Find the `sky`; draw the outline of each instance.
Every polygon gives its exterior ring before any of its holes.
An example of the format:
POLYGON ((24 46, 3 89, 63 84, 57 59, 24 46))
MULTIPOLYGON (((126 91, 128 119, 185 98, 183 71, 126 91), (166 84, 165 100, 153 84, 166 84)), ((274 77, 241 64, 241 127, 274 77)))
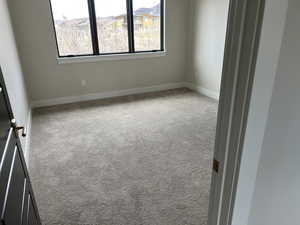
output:
MULTIPOLYGON (((88 17, 88 13, 87 0, 51 0, 52 7, 53 11, 54 19, 57 20, 63 19, 64 16, 69 19, 80 18, 88 17)), ((126 0, 95 0, 96 15, 100 17, 115 16, 120 15, 126 13, 126 0)), ((159 3, 161 0, 133 0, 133 6, 134 10, 144 7, 151 7, 159 3)))

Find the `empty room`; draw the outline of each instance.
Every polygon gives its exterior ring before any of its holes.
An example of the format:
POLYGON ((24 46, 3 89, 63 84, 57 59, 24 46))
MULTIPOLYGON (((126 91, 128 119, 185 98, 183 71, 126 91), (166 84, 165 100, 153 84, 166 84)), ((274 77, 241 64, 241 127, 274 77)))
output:
POLYGON ((37 0, 0 0, 0 225, 270 225, 299 224, 299 170, 300 84, 299 42, 300 0, 37 0))
MULTIPOLYGON (((11 177, 4 182, 7 194, 0 192, 0 201, 5 194, 7 207, 2 208, 5 224, 89 225, 206 225, 208 218, 212 172, 218 170, 218 162, 213 161, 226 32, 229 0, 37 0, 0 0, 1 57, 1 85, 4 95, 1 122, 4 140, 9 140, 6 118, 14 117, 11 123, 17 135, 18 149, 11 153, 11 160, 6 154, 0 176, 11 177), (10 208, 21 211, 18 215, 6 212, 10 208), (15 177, 12 164, 21 167, 15 177), (10 183, 20 184, 10 192, 10 183), (20 173, 26 177, 21 183, 20 173)), ((3 141, 0 148, 6 149, 7 143, 3 141)))

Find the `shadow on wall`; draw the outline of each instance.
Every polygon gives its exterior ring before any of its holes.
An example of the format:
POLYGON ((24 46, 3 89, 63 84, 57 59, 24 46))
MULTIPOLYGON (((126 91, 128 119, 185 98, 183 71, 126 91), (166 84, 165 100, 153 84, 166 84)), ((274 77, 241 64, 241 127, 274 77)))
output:
POLYGON ((217 96, 219 95, 221 81, 222 71, 226 32, 229 4, 229 0, 191 0, 190 6, 191 14, 189 29, 190 29, 189 44, 190 42, 188 60, 188 82, 194 83, 197 88, 217 96))

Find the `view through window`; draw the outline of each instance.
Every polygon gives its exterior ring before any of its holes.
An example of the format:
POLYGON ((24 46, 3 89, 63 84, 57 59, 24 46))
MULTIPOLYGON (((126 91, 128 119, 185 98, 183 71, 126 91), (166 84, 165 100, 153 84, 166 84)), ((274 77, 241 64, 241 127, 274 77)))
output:
POLYGON ((60 57, 67 57, 89 55, 116 54, 160 51, 164 51, 163 40, 163 0, 50 0, 56 36, 58 51, 60 57))
POLYGON ((109 4, 107 0, 95 0, 95 4, 96 12, 98 37, 100 52, 102 53, 129 52, 128 40, 127 17, 127 10, 126 1, 122 0, 109 0, 109 4))
POLYGON ((160 35, 161 23, 160 25, 161 17, 160 19, 161 11, 160 0, 149 1, 145 0, 133 0, 133 9, 134 25, 134 29, 135 49, 138 51, 146 51, 150 49, 156 50, 160 50, 160 35), (148 4, 152 1, 152 5, 148 4))
POLYGON ((90 27, 89 20, 89 15, 88 6, 86 0, 52 0, 52 7, 55 24, 56 36, 60 55, 73 55, 92 54, 93 52, 90 27))

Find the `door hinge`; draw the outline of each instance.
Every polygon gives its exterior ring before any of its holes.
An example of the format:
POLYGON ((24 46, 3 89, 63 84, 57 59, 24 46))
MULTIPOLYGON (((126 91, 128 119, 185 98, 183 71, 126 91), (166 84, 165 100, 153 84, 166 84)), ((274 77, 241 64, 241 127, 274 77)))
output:
POLYGON ((214 159, 213 162, 213 171, 217 173, 219 172, 219 168, 220 162, 218 160, 214 159))

